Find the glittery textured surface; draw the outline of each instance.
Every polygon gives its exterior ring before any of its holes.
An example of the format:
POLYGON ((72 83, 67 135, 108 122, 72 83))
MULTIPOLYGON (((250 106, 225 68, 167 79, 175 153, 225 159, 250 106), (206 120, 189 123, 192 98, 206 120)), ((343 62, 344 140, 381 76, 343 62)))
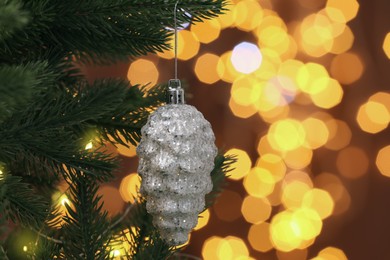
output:
POLYGON ((138 171, 142 178, 141 192, 145 197, 147 210, 153 217, 153 224, 160 232, 163 239, 170 245, 177 245, 185 243, 188 239, 189 232, 196 226, 198 215, 205 208, 205 195, 213 189, 210 174, 214 166, 214 159, 217 154, 217 149, 214 143, 215 139, 210 124, 195 107, 183 104, 178 105, 170 104, 158 108, 149 118, 147 123, 142 129, 142 140, 137 148, 137 152, 140 159, 138 171))

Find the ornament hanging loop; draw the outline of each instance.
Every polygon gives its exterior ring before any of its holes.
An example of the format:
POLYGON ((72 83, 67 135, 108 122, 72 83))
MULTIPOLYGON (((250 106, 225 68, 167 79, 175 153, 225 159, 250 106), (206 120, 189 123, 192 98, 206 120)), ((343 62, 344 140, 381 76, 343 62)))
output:
POLYGON ((184 93, 184 89, 181 88, 181 83, 177 76, 178 72, 177 65, 178 59, 177 55, 178 43, 177 22, 177 6, 179 2, 179 0, 175 3, 174 10, 174 65, 175 75, 174 73, 175 78, 169 80, 168 84, 167 99, 167 103, 170 104, 185 104, 184 93))

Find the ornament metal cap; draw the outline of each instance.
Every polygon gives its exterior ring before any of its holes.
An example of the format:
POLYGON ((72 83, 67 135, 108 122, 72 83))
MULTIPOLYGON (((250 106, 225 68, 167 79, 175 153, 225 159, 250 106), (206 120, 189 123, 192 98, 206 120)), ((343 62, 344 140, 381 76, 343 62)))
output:
POLYGON ((167 104, 185 104, 184 94, 184 90, 185 89, 181 88, 181 83, 179 79, 170 79, 168 83, 167 100, 167 104))

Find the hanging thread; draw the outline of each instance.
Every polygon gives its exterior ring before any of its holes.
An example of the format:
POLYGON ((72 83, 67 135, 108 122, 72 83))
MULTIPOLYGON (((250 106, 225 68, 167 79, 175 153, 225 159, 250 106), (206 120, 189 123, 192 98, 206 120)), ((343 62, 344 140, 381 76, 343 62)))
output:
POLYGON ((178 61, 177 52, 178 46, 177 25, 177 6, 179 2, 178 0, 175 4, 174 9, 174 67, 175 78, 177 81, 178 77, 177 75, 178 73, 177 65, 178 61))

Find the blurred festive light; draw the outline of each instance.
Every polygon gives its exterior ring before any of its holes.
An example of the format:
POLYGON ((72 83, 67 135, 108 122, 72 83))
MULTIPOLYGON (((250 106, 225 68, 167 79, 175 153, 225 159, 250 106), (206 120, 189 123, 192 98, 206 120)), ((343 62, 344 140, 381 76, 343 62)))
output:
POLYGON ((283 106, 287 105, 293 101, 297 92, 297 88, 294 82, 291 78, 284 76, 275 76, 269 80, 265 86, 264 91, 264 95, 267 100, 272 104, 276 106, 283 106))
POLYGON ((241 42, 235 46, 232 52, 231 58, 231 62, 236 70, 240 72, 245 74, 249 74, 253 72, 259 68, 262 62, 263 57, 259 49, 255 44, 247 42, 241 42))
POLYGON ((263 222, 265 222, 270 216, 272 209, 272 208, 267 198, 259 198, 252 196, 248 195, 250 196, 245 197, 242 204, 241 209, 242 214, 246 221, 253 224, 257 224, 263 222))
POLYGON ((26 252, 28 251, 28 247, 27 246, 23 246, 23 251, 26 252))
POLYGON ((255 166, 261 169, 264 169, 271 173, 275 182, 277 182, 283 179, 285 175, 287 167, 286 166, 282 159, 279 155, 268 153, 266 153, 259 157, 259 158, 256 162, 255 166))
POLYGON ((305 52, 307 54, 314 57, 320 57, 328 53, 331 49, 333 44, 334 38, 334 34, 333 30, 332 23, 328 17, 322 14, 318 13, 316 14, 312 14, 306 17, 301 23, 299 33, 300 33, 301 43, 302 48, 305 52))
POLYGON ((212 84, 218 81, 220 78, 217 71, 217 67, 219 59, 220 58, 216 55, 211 53, 205 53, 197 58, 194 71, 199 80, 207 84, 212 84))
POLYGON ((263 198, 270 194, 271 194, 274 189, 275 184, 275 180, 272 174, 272 173, 265 169, 264 168, 254 167, 247 176, 245 176, 243 183, 245 189, 248 194, 258 198, 263 198))
MULTIPOLYGON (((217 21, 219 22, 221 29, 224 29, 229 27, 233 25, 235 19, 234 18, 233 13, 230 9, 230 11, 225 12, 217 17, 216 18, 217 21)), ((226 6, 234 6, 234 4, 232 0, 227 0, 226 2, 226 6)))
POLYGON ((326 125, 322 120, 312 117, 307 117, 302 123, 303 126, 305 130, 307 143, 311 149, 316 149, 321 147, 327 143, 329 136, 329 131, 326 125))
POLYGON ((235 165, 234 169, 229 173, 229 178, 233 180, 239 180, 246 176, 249 172, 250 171, 252 166, 252 162, 250 158, 247 153, 243 150, 235 148, 228 150, 225 154, 225 156, 236 156, 237 160, 237 162, 233 165, 235 165))
POLYGON ((284 207, 288 209, 292 209, 300 207, 301 205, 302 200, 307 192, 313 187, 308 184, 299 180, 294 180, 287 183, 285 183, 282 192, 282 202, 284 207))
POLYGON ((347 24, 344 30, 341 34, 334 38, 333 44, 330 50, 330 53, 337 54, 341 54, 349 50, 350 50, 353 45, 354 41, 354 35, 352 31, 348 25, 347 24))
POLYGON ((329 140, 325 145, 325 147, 331 150, 339 150, 349 145, 350 142, 352 137, 352 133, 347 123, 343 121, 339 120, 330 119, 326 121, 326 125, 328 126, 329 132, 329 140))
POLYGON ((252 248, 257 251, 262 252, 266 252, 270 251, 273 247, 273 245, 270 238, 270 224, 266 222, 262 223, 256 224, 250 227, 248 235, 248 240, 252 248))
POLYGON ((221 26, 217 19, 212 19, 210 20, 205 20, 204 22, 198 23, 195 24, 191 26, 191 32, 193 32, 197 38, 201 43, 206 43, 204 44, 210 43, 218 38, 220 34, 221 28, 221 26))
POLYGON ((138 197, 139 190, 141 182, 140 176, 136 173, 132 173, 123 178, 120 184, 119 192, 123 200, 127 202, 134 203, 135 201, 138 197))
POLYGON ((303 197, 302 204, 303 207, 306 207, 315 210, 321 218, 322 219, 324 219, 328 217, 332 214, 334 207, 334 202, 331 196, 327 191, 320 189, 315 188, 306 192, 303 197))
POLYGON ((141 84, 139 85, 144 85, 150 83, 151 86, 155 85, 158 81, 159 73, 156 66, 152 61, 144 59, 138 59, 133 62, 130 65, 127 75, 128 80, 130 81, 132 85, 141 84))
POLYGON ((385 53, 388 58, 390 59, 390 32, 388 33, 387 33, 384 39, 383 46, 382 46, 385 53))
POLYGON ((282 28, 278 26, 269 26, 258 32, 257 36, 258 38, 258 44, 261 48, 265 47, 270 49, 274 51, 279 55, 283 55, 285 53, 290 50, 290 45, 293 44, 291 41, 290 37, 286 31, 282 28))
POLYGON ((302 125, 299 121, 292 119, 284 119, 276 122, 271 125, 268 132, 268 140, 274 150, 275 149, 281 151, 290 151, 296 149, 304 144, 306 135, 305 131, 302 125))
POLYGON ((194 57, 198 52, 200 48, 200 43, 198 39, 194 33, 190 31, 186 30, 182 30, 178 32, 178 46, 183 46, 183 47, 182 51, 178 52, 178 58, 181 60, 188 60, 194 57))
POLYGON ((344 1, 336 0, 327 0, 326 8, 333 8, 337 9, 341 11, 345 19, 345 22, 347 22, 355 18, 358 12, 359 7, 359 3, 355 0, 342 0, 344 1))
POLYGON ((363 64, 360 58, 357 54, 353 53, 345 53, 334 57, 331 64, 331 69, 330 71, 332 76, 342 84, 351 84, 357 81, 362 76, 364 68, 363 64))
POLYGON ((390 155, 390 145, 388 146, 386 146, 379 150, 379 151, 376 158, 376 165, 379 170, 381 174, 387 177, 390 177, 390 159, 389 161, 390 155))
POLYGON ((234 24, 238 29, 249 32, 250 31, 256 28, 262 19, 263 17, 263 12, 262 8, 258 2, 259 1, 253 0, 242 0, 237 3, 234 7, 232 11, 234 19, 234 24))
POLYGON ((224 82, 234 83, 232 82, 242 74, 236 70, 231 61, 232 52, 228 51, 223 54, 220 58, 217 65, 217 71, 218 75, 224 82))
POLYGON ((274 207, 278 206, 282 204, 282 199, 281 201, 282 195, 282 190, 283 192, 282 186, 283 186, 282 182, 279 182, 275 183, 273 191, 265 197, 269 200, 269 201, 272 206, 274 207))
POLYGON ((374 94, 369 98, 369 101, 371 101, 379 103, 385 106, 389 112, 390 114, 390 93, 382 92, 378 92, 374 94))
POLYGON ((230 99, 229 102, 229 107, 231 111, 236 117, 243 118, 248 118, 252 116, 257 113, 257 110, 255 106, 251 105, 244 106, 237 103, 232 99, 230 99))
MULTIPOLYGON (((259 110, 258 113, 264 122, 271 124, 275 122, 286 118, 287 117, 288 117, 290 111, 290 107, 288 106, 278 106, 274 107, 269 110, 263 111, 264 110, 259 110)), ((260 98, 259 102, 263 102, 264 100, 260 98)))
POLYGON ((69 205, 70 204, 70 200, 68 199, 66 195, 62 195, 60 199, 62 207, 63 205, 64 207, 67 203, 69 205))
POLYGON ((224 190, 220 196, 218 198, 213 208, 216 215, 219 219, 224 221, 229 222, 233 221, 237 219, 241 216, 241 210, 240 212, 242 202, 242 198, 240 194, 236 192, 228 190, 224 190))
POLYGON ((92 149, 93 147, 93 146, 92 142, 90 142, 86 144, 85 149, 86 150, 92 149))
POLYGON ((312 95, 320 93, 326 88, 326 85, 322 84, 318 84, 319 81, 324 79, 328 79, 329 75, 326 69, 323 65, 316 63, 307 63, 299 68, 296 79, 300 90, 308 94, 312 95))
POLYGON ((337 160, 336 165, 337 163, 337 168, 342 175, 347 178, 354 179, 362 177, 367 172, 369 165, 369 160, 368 156, 364 150, 358 147, 350 146, 338 152, 337 160))
POLYGON ((308 166, 311 162, 313 155, 313 150, 305 146, 299 146, 298 148, 291 150, 285 151, 282 156, 284 161, 288 167, 289 167, 293 169, 302 169, 308 166))
MULTIPOLYGON (((260 158, 261 158, 267 154, 274 154, 279 155, 280 153, 281 152, 277 150, 272 147, 268 140, 268 135, 265 135, 260 138, 260 139, 257 146, 257 151, 260 156, 261 154, 260 158)), ((279 158, 281 158, 280 155, 279 158)), ((257 166, 257 163, 256 164, 257 166)), ((284 177, 284 174, 283 175, 284 177)))
POLYGON ((344 93, 342 88, 338 81, 335 80, 331 78, 322 78, 315 81, 316 86, 317 84, 317 89, 321 89, 321 91, 317 93, 311 95, 311 98, 314 104, 318 107, 326 109, 329 109, 337 105, 341 102, 344 93))
POLYGON ((233 236, 227 236, 221 243, 218 249, 218 253, 219 259, 223 260, 227 259, 231 260, 236 259, 253 259, 249 257, 249 251, 245 243, 241 238, 233 236))
POLYGON ((333 247, 328 247, 322 250, 318 253, 318 257, 314 258, 317 260, 348 260, 348 259, 344 252, 340 249, 333 247))
POLYGON ((257 102, 261 94, 262 90, 262 84, 254 77, 246 76, 242 76, 234 80, 234 81, 231 88, 231 97, 236 103, 241 105, 246 106, 253 104, 257 102))
POLYGON ((106 210, 110 216, 114 216, 118 214, 122 211, 124 205, 124 201, 121 199, 121 195, 118 189, 109 185, 105 185, 100 187, 98 191, 98 195, 103 197, 102 198, 103 203, 102 206, 103 210, 106 210))
POLYGON ((305 249, 296 249, 292 251, 286 252, 276 250, 277 259, 280 260, 306 260, 307 259, 308 251, 305 247, 305 249))
POLYGON ((298 60, 292 59, 288 59, 280 64, 277 74, 281 76, 284 76, 290 78, 294 83, 297 88, 298 86, 298 82, 297 81, 299 72, 304 65, 304 63, 298 60))
POLYGON ((218 255, 218 251, 217 251, 220 246, 221 242, 224 239, 221 237, 217 236, 213 236, 206 239, 207 240, 203 243, 202 250, 202 255, 204 260, 214 260, 219 259, 218 255))
POLYGON ((261 68, 253 72, 254 75, 258 78, 262 80, 267 81, 276 75, 278 68, 282 62, 281 59, 280 55, 275 51, 269 48, 263 48, 261 49, 262 59, 261 68))
POLYGON ((377 133, 385 129, 388 125, 390 121, 390 114, 386 107, 382 104, 374 101, 369 101, 360 106, 358 111, 356 119, 361 129, 366 132, 371 133, 377 133))
POLYGON ((272 241, 276 249, 281 251, 288 252, 298 248, 306 241, 310 241, 320 234, 322 227, 322 222, 316 211, 306 208, 299 208, 294 211, 290 210, 283 211, 274 216, 272 220, 270 230, 272 241))
POLYGON ((198 222, 194 229, 195 231, 201 229, 207 225, 209 221, 210 215, 210 211, 211 210, 207 209, 206 210, 199 214, 198 221, 198 222))
POLYGON ((275 11, 268 9, 264 9, 264 17, 261 21, 261 22, 253 32, 256 37, 259 38, 259 33, 260 35, 261 31, 267 28, 272 26, 279 27, 286 31, 287 31, 287 27, 284 21, 278 15, 275 11))

